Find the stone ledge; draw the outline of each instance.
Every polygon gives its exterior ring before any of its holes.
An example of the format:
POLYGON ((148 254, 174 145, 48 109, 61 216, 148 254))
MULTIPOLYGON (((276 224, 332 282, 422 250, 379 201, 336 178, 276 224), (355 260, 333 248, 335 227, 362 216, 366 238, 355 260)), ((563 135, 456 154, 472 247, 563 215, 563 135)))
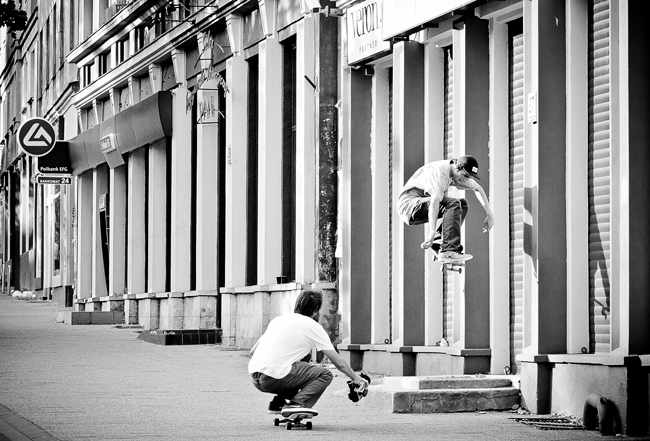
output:
POLYGON ((59 311, 57 319, 57 322, 64 323, 70 325, 104 325, 125 324, 124 311, 80 311, 59 311))
POLYGON ((384 378, 382 384, 385 386, 405 390, 421 390, 444 389, 481 389, 496 388, 513 387, 513 381, 505 377, 497 377, 478 375, 450 375, 446 376, 405 377, 388 377, 384 378))
POLYGON ((371 386, 368 396, 362 401, 364 405, 386 411, 390 413, 441 413, 487 411, 498 410, 509 410, 520 407, 520 390, 513 387, 508 388, 466 389, 462 390, 456 389, 421 390, 412 391, 398 390, 383 385, 371 386))
POLYGON ((146 342, 165 346, 172 345, 192 345, 215 344, 221 344, 222 340, 222 329, 200 330, 195 329, 189 330, 185 329, 183 330, 172 330, 144 331, 138 334, 138 339, 146 342))
POLYGON ((274 292, 293 291, 307 289, 334 290, 338 288, 337 283, 335 282, 318 282, 312 283, 290 282, 289 283, 246 286, 232 287, 223 287, 218 291, 223 294, 254 294, 260 292, 274 292))
POLYGON ((447 346, 408 346, 386 345, 362 344, 339 344, 337 346, 339 350, 354 351, 379 351, 395 353, 434 353, 452 355, 457 356, 470 357, 474 356, 479 357, 491 356, 491 349, 469 349, 455 348, 447 346))
POLYGON ((650 365, 650 356, 634 356, 612 355, 590 354, 518 354, 515 358, 519 361, 527 363, 547 363, 570 364, 596 365, 609 366, 646 366, 650 365))

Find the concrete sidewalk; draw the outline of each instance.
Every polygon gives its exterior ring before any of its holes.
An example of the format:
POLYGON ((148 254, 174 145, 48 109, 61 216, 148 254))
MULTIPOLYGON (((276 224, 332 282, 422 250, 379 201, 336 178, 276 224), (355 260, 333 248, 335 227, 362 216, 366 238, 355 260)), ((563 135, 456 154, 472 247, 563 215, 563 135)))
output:
POLYGON ((317 405, 320 415, 314 419, 312 431, 296 430, 290 431, 272 424, 273 417, 265 412, 271 396, 259 393, 252 385, 247 372, 248 352, 217 346, 161 346, 138 341, 136 329, 110 326, 71 326, 55 322, 58 307, 49 303, 32 303, 0 295, 0 404, 8 409, 0 408, 0 441, 25 439, 62 440, 217 440, 237 438, 275 440, 290 438, 336 440, 380 439, 503 440, 537 439, 546 440, 600 440, 619 437, 602 437, 596 432, 568 430, 541 430, 516 422, 517 413, 504 412, 437 414, 388 414, 347 400, 346 377, 336 371, 334 381, 317 405))

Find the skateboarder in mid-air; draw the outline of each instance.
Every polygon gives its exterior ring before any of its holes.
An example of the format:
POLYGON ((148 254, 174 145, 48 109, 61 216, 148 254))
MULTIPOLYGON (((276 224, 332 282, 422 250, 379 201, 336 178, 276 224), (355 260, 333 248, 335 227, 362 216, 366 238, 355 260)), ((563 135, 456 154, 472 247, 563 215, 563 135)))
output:
POLYGON ((448 197, 447 192, 450 186, 463 190, 473 190, 487 215, 483 225, 483 231, 487 232, 494 224, 493 216, 488 199, 483 189, 477 182, 479 165, 474 156, 466 155, 457 159, 433 161, 419 168, 407 182, 398 198, 397 206, 401 219, 408 225, 431 224, 425 241, 420 245, 424 249, 430 249, 439 254, 440 260, 444 262, 469 260, 473 256, 463 253, 461 242, 461 226, 468 211, 467 200, 448 197), (442 218, 441 228, 436 228, 438 218, 442 218), (442 240, 439 246, 437 242, 441 235, 442 240))
POLYGON ((254 385, 258 390, 276 395, 269 405, 268 412, 285 416, 295 413, 310 410, 333 380, 333 376, 329 369, 319 365, 302 361, 315 348, 329 358, 337 369, 348 376, 354 384, 358 385, 363 389, 367 388, 368 382, 352 370, 350 366, 336 351, 323 327, 318 322, 320 309, 323 299, 320 291, 303 290, 297 299, 293 313, 279 316, 271 320, 266 330, 251 350, 252 357, 248 366, 254 385))

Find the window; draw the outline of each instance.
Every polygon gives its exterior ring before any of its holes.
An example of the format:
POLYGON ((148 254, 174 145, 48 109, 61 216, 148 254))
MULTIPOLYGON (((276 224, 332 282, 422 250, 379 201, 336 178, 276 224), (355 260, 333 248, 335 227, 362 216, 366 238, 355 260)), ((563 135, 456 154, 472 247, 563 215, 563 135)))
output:
POLYGON ((129 42, 128 38, 122 40, 117 43, 116 48, 117 53, 116 56, 116 60, 117 64, 120 64, 124 62, 130 56, 129 51, 129 42))
POLYGON ((52 239, 53 239, 52 246, 53 276, 59 276, 61 268, 61 224, 60 220, 61 216, 61 185, 55 185, 52 203, 53 207, 52 239))
POLYGON ((92 68, 93 64, 82 66, 80 74, 81 86, 85 87, 92 83, 92 68))
POLYGON ((141 26, 136 28, 135 31, 135 51, 137 52, 141 50, 145 47, 146 43, 146 37, 148 33, 148 28, 145 24, 141 26))
POLYGON ((296 219, 296 93, 296 39, 294 35, 283 43, 283 93, 282 102, 283 122, 282 135, 283 139, 282 168, 282 275, 289 281, 295 280, 296 219))
POLYGON ((102 53, 98 56, 99 72, 99 76, 105 75, 110 69, 110 51, 102 53))
POLYGON ((247 169, 247 191, 246 195, 247 205, 247 212, 246 219, 247 223, 246 256, 246 286, 257 285, 258 254, 257 250, 258 244, 258 131, 259 106, 258 101, 259 77, 259 63, 258 56, 253 56, 248 61, 248 122, 247 126, 248 134, 247 169))

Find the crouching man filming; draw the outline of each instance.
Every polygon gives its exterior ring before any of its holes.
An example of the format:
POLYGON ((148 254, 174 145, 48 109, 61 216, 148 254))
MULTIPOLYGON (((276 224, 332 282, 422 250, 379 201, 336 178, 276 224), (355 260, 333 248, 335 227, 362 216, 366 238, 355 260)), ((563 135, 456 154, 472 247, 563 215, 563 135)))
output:
POLYGON ((259 391, 276 395, 269 405, 268 412, 276 414, 281 413, 295 412, 313 407, 333 380, 333 376, 329 369, 319 365, 302 361, 315 348, 329 358, 336 368, 350 378, 353 383, 364 389, 369 385, 361 376, 354 372, 348 363, 336 351, 323 327, 318 322, 323 298, 320 291, 304 290, 296 301, 294 313, 278 316, 270 322, 265 332, 251 350, 252 357, 248 366, 254 385, 259 391))

